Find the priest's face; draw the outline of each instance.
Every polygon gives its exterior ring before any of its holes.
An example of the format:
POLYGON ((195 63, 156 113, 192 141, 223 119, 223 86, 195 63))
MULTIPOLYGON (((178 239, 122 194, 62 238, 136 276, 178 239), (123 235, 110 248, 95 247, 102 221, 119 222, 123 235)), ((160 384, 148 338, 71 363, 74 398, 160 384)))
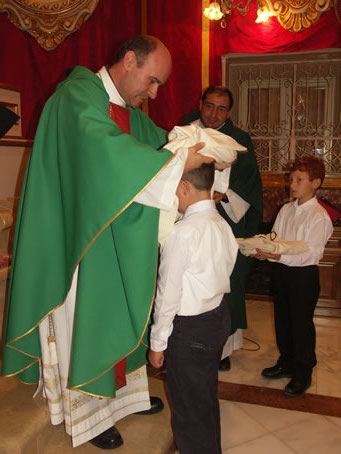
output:
POLYGON ((230 116, 230 101, 229 97, 224 95, 222 96, 216 93, 211 93, 206 96, 205 101, 202 101, 200 111, 200 119, 204 126, 208 128, 217 129, 223 125, 230 116))
POLYGON ((125 67, 126 71, 120 89, 120 93, 127 105, 134 107, 139 107, 143 101, 149 98, 155 99, 157 95, 159 87, 167 81, 171 71, 171 58, 168 49, 160 42, 156 49, 147 56, 143 64, 139 66, 134 52, 130 51, 125 55, 126 63, 125 67))

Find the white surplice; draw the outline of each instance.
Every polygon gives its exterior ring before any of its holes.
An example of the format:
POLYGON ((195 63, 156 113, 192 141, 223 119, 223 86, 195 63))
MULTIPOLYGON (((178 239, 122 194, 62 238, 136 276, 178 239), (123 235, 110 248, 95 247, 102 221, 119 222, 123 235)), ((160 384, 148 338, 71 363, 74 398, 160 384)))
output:
MULTIPOLYGON (((51 422, 54 426, 64 421, 66 431, 72 438, 72 445, 76 447, 88 441, 114 425, 117 421, 130 414, 149 409, 150 405, 146 367, 144 366, 126 376, 127 385, 117 391, 116 398, 99 398, 80 392, 67 389, 67 385, 72 339, 73 321, 76 299, 78 267, 74 274, 72 284, 67 297, 63 304, 41 322, 39 328, 42 356, 42 363, 41 367, 42 375, 40 384, 43 388, 43 394, 47 399, 51 422), (55 341, 49 344, 48 340, 49 336, 54 336, 55 341)), ((181 149, 169 164, 145 189, 135 200, 139 203, 164 209, 170 209, 173 204, 176 189, 182 174, 187 155, 187 149, 181 149)), ((124 107, 124 103, 104 66, 98 73, 109 95, 110 101, 124 107)))
POLYGON ((51 422, 54 426, 64 421, 66 431, 72 438, 73 447, 77 447, 93 438, 114 425, 119 420, 126 416, 135 412, 150 409, 147 375, 145 366, 127 375, 127 385, 117 391, 116 399, 99 398, 80 392, 67 389, 67 384, 72 338, 73 321, 77 287, 78 269, 74 274, 71 288, 65 302, 40 324, 39 328, 42 351, 43 394, 47 399, 51 422), (56 357, 48 342, 48 336, 55 335, 56 357))

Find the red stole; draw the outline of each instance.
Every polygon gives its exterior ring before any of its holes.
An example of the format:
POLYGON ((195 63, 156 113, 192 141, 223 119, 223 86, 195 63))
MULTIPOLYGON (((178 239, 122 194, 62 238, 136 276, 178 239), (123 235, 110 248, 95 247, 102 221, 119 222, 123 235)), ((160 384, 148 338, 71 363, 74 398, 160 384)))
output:
MULTIPOLYGON (((130 134, 130 111, 125 108, 112 103, 109 103, 109 113, 110 117, 119 127, 123 133, 130 134)), ((124 358, 115 365, 114 367, 115 385, 117 390, 126 385, 126 359, 124 358)))
POLYGON ((127 108, 123 107, 120 106, 110 102, 109 105, 109 115, 111 119, 115 122, 124 133, 130 134, 130 112, 127 108))

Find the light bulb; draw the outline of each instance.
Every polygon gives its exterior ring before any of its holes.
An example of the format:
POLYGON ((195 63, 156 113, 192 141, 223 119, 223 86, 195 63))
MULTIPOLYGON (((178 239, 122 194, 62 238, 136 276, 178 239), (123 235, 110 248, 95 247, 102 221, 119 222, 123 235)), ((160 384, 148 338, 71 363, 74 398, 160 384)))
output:
POLYGON ((267 22, 269 18, 273 16, 273 13, 267 9, 265 8, 259 8, 257 11, 257 18, 255 22, 258 23, 265 23, 267 22))
POLYGON ((220 6, 218 2, 214 2, 210 3, 209 7, 204 9, 204 16, 210 20, 219 20, 223 17, 223 13, 221 11, 220 6))

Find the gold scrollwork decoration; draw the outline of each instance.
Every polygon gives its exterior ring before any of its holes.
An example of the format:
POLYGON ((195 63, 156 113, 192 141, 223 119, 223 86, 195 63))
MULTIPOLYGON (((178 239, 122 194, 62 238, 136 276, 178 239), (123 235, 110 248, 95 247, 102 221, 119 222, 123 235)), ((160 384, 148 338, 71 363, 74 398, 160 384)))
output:
POLYGON ((52 50, 62 43, 67 36, 79 29, 82 24, 88 19, 95 9, 99 0, 0 0, 0 12, 6 12, 11 22, 20 29, 30 33, 45 50, 52 50))
POLYGON ((271 15, 276 17, 284 29, 294 32, 298 32, 307 29, 318 19, 321 14, 329 9, 333 6, 333 0, 259 0, 259 7, 269 11, 271 15))

